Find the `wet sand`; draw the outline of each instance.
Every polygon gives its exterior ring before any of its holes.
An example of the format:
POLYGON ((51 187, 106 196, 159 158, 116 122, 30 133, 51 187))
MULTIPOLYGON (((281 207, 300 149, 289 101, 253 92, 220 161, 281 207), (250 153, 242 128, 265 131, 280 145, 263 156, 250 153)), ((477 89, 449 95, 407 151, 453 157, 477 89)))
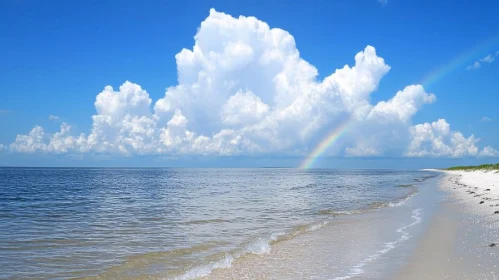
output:
POLYGON ((339 218, 336 222, 321 229, 284 242, 273 245, 270 252, 260 255, 251 255, 235 260, 229 269, 217 269, 204 279, 448 279, 499 279, 499 214, 494 214, 499 208, 499 174, 450 172, 420 188, 420 193, 401 207, 390 207, 352 217, 339 218), (496 247, 490 247, 490 243, 498 243, 496 247), (405 221, 406 227, 396 221, 405 221), (410 217, 412 212, 412 219, 408 220, 402 217, 410 217))
MULTIPOLYGON (((380 272, 371 270, 367 268, 373 263, 378 262, 384 253, 391 250, 391 247, 385 247, 382 240, 388 231, 395 232, 397 227, 392 223, 389 215, 383 215, 378 211, 351 217, 340 218, 336 222, 321 229, 274 245, 271 251, 266 254, 251 255, 235 260, 229 269, 219 269, 203 279, 338 279, 364 279, 368 273, 381 279, 380 272), (380 228, 386 226, 385 230, 380 228)), ((400 240, 399 236, 395 233, 392 240, 400 240)), ((384 209, 380 211, 392 211, 395 209, 384 209)), ((414 221, 405 222, 410 225, 414 221)))
POLYGON ((438 202, 442 200, 441 193, 435 193, 437 178, 421 185, 419 193, 399 206, 386 207, 356 215, 339 216, 330 224, 326 225, 321 228, 285 241, 274 244, 268 252, 256 255, 252 254, 232 261, 230 266, 215 270, 203 279, 358 279, 387 279, 396 272, 413 250, 416 244, 416 238, 427 228, 438 202))
POLYGON ((493 243, 499 243, 499 214, 494 214, 499 208, 498 202, 494 201, 498 198, 499 188, 499 174, 487 172, 467 172, 456 171, 447 173, 440 183, 440 187, 446 194, 434 216, 427 231, 422 234, 414 251, 400 271, 394 275, 393 279, 499 279, 499 247, 488 247, 493 243))

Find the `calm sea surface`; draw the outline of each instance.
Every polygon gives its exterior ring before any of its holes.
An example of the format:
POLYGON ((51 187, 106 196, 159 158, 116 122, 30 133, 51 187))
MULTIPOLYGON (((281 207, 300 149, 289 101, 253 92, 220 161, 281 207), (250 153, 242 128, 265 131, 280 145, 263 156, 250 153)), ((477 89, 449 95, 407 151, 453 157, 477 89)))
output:
POLYGON ((354 171, 277 169, 148 169, 0 168, 0 279, 66 279, 70 278, 121 279, 146 279, 195 278, 208 275, 215 267, 229 267, 233 260, 249 255, 267 253, 274 244, 317 229, 341 216, 395 205, 418 191, 418 183, 436 175, 432 173, 417 171, 411 172, 358 170, 354 171))

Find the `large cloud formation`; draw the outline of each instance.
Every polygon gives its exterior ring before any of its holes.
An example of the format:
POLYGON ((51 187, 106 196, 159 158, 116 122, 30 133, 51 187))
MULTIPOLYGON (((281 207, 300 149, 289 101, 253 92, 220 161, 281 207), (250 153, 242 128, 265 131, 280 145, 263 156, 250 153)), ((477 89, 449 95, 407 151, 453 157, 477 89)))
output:
POLYGON ((435 102, 435 94, 427 93, 421 85, 410 85, 399 91, 389 100, 371 104, 370 97, 377 89, 380 81, 390 68, 371 45, 356 54, 353 66, 346 65, 320 81, 315 67, 301 58, 292 35, 282 29, 271 28, 264 22, 252 17, 235 17, 212 10, 198 30, 192 49, 183 49, 176 56, 178 75, 178 85, 168 88, 164 97, 154 102, 140 85, 127 81, 116 90, 107 85, 96 97, 92 128, 89 134, 70 135, 70 125, 62 123, 59 133, 47 134, 41 126, 35 126, 28 135, 19 135, 8 149, 19 152, 76 153, 97 153, 135 155, 179 155, 186 154, 209 155, 248 155, 272 153, 305 155, 331 130, 347 121, 350 128, 342 140, 329 150, 330 155, 345 156, 399 155, 408 156, 439 156, 454 157, 484 155, 497 155, 497 151, 487 146, 480 152, 476 145, 477 139, 472 135, 467 138, 459 132, 451 131, 450 126, 444 119, 431 123, 412 125, 411 119, 423 105, 435 102))

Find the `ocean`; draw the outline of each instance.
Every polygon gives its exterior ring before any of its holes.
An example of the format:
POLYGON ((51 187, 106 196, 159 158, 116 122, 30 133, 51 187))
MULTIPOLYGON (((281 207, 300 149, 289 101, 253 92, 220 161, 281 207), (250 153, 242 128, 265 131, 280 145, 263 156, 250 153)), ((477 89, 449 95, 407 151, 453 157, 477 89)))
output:
POLYGON ((0 168, 0 279, 249 279, 261 278, 274 279, 348 279, 368 275, 381 277, 394 268, 391 264, 403 260, 410 250, 411 238, 421 231, 425 220, 431 212, 428 202, 437 179, 437 173, 421 171, 365 170, 310 170, 269 168, 251 169, 94 168, 0 168))

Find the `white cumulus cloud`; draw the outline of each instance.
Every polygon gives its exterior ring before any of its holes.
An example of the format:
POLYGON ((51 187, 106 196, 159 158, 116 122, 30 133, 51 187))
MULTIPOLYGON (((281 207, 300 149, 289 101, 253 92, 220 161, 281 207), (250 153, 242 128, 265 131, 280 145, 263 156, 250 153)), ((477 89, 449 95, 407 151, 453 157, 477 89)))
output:
POLYGON ((440 119, 437 121, 430 123, 419 124, 411 127, 409 131, 412 137, 407 154, 409 156, 421 157, 424 156, 438 157, 442 156, 447 157, 453 157, 476 156, 478 153, 478 149, 475 144, 479 141, 473 135, 466 137, 460 132, 451 130, 450 125, 445 119, 440 119))
POLYGON ((480 150, 479 156, 486 157, 499 157, 499 152, 493 148, 489 146, 487 146, 483 148, 481 152, 480 150))
POLYGON ((28 153, 41 152, 54 153, 52 154, 66 153, 70 151, 73 151, 77 148, 82 146, 82 142, 86 141, 86 139, 82 134, 78 137, 74 137, 69 134, 71 126, 63 122, 60 127, 60 131, 53 134, 46 134, 43 128, 39 126, 35 126, 29 133, 28 135, 17 135, 15 142, 10 145, 10 150, 14 151, 28 153))
POLYGON ((29 133, 28 135, 17 135, 15 142, 10 145, 11 149, 16 151, 25 152, 46 151, 45 137, 45 133, 43 128, 39 126, 35 126, 29 133))
POLYGON ((488 117, 485 116, 481 118, 481 121, 484 122, 490 122, 492 119, 488 117))
POLYGON ((435 102, 436 98, 434 94, 427 94, 421 85, 411 85, 400 91, 391 99, 386 102, 382 101, 373 107, 368 117, 372 119, 376 119, 384 121, 399 120, 406 122, 410 120, 412 117, 422 105, 435 102))
POLYGON ((268 113, 270 109, 267 104, 263 103, 261 99, 250 91, 248 92, 243 92, 239 91, 234 95, 230 96, 226 103, 222 107, 221 117, 222 123, 229 125, 245 125, 255 123, 261 121, 268 113))
POLYGON ((321 80, 318 79, 318 70, 300 56, 293 36, 280 28, 270 28, 268 24, 254 17, 234 17, 211 9, 209 15, 200 25, 191 48, 184 48, 175 56, 178 73, 178 84, 167 88, 163 98, 153 101, 146 90, 138 84, 127 81, 117 89, 107 85, 96 97, 91 131, 76 136, 71 134, 69 124, 62 123, 60 131, 52 134, 46 133, 42 127, 36 126, 26 135, 19 135, 9 149, 16 152, 75 153, 134 155, 229 155, 274 153, 305 155, 337 126, 346 126, 343 137, 327 152, 332 155, 353 156, 403 155, 410 156, 442 156, 453 157, 479 154, 474 135, 466 138, 459 132, 450 130, 450 125, 444 120, 412 126, 411 120, 422 106, 436 102, 435 94, 426 92, 422 85, 409 85, 399 91, 390 99, 373 104, 369 100, 390 68, 371 45, 356 53, 352 64, 343 66, 321 80))

